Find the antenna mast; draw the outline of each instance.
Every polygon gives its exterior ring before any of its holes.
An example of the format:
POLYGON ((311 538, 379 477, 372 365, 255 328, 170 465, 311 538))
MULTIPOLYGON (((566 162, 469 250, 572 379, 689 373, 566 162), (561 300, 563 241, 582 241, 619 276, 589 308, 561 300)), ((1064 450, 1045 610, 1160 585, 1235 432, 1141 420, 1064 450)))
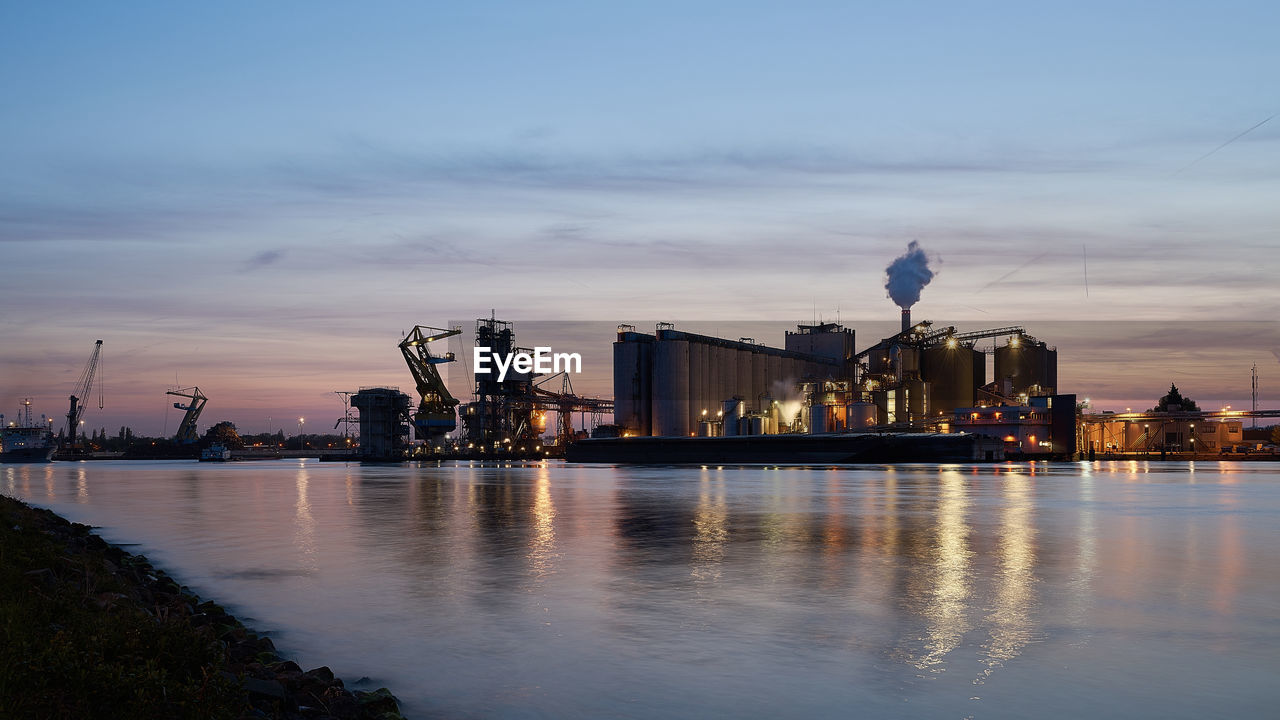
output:
MULTIPOLYGON (((1252 367, 1252 410, 1256 413, 1258 406, 1258 383, 1257 366, 1255 362, 1252 367)), ((1256 429, 1257 425, 1257 420, 1256 416, 1252 420, 1252 427, 1256 429)))

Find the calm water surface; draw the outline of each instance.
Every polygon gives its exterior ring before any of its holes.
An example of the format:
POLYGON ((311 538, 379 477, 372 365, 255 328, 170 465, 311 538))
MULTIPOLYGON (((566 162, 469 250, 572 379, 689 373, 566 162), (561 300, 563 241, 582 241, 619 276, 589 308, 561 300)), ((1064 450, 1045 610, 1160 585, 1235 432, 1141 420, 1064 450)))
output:
POLYGON ((277 461, 215 465, 190 462, 112 462, 0 465, 0 491, 97 527, 109 541, 132 545, 200 594, 221 601, 307 668, 327 664, 344 678, 392 688, 410 717, 509 718, 908 717, 942 718, 1276 717, 1280 688, 1280 466, 1264 464, 1170 463, 823 468, 621 468, 567 465, 386 467, 277 461))

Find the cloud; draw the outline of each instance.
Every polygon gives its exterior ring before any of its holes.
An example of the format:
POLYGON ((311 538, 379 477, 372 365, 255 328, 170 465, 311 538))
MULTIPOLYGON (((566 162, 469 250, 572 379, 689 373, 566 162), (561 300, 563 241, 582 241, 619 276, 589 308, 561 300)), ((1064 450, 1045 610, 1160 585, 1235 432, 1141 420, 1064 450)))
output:
POLYGON ((281 250, 268 250, 257 254, 252 257, 245 263, 244 268, 246 271, 250 271, 274 264, 284 257, 285 252, 281 250))

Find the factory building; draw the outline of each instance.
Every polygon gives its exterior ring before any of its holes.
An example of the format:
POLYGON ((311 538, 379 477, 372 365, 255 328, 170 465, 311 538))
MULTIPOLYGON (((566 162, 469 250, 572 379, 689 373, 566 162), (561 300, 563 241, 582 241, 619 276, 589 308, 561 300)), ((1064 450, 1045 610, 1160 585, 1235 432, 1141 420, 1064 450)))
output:
POLYGON ((855 353, 853 331, 836 324, 803 325, 785 335, 785 348, 770 348, 745 338, 734 341, 679 331, 669 324, 660 324, 654 334, 636 332, 634 326, 620 326, 614 348, 615 421, 624 435, 703 436, 767 435, 785 433, 825 434, 871 430, 963 432, 989 439, 996 454, 1013 457, 1067 457, 1076 451, 1074 396, 1056 395, 1057 351, 1015 326, 963 333, 925 321, 913 323, 907 311, 902 312, 902 331, 855 353), (987 383, 987 354, 994 355, 995 381, 987 383), (994 341, 983 350, 976 345, 986 339, 994 341))
POLYGON ((1157 454, 1166 452, 1219 454, 1244 444, 1243 420, 1234 419, 1181 417, 1176 413, 1102 413, 1083 423, 1081 429, 1083 448, 1091 452, 1106 454, 1157 454))
POLYGON ((798 400, 800 381, 849 377, 852 373, 853 331, 834 324, 803 325, 786 335, 784 348, 767 347, 748 338, 730 340, 676 330, 670 323, 660 323, 653 335, 637 332, 633 326, 620 326, 614 348, 615 423, 627 434, 667 436, 765 434, 791 428, 795 418, 783 416, 777 408, 784 402, 798 400))
POLYGON ((409 445, 409 414, 411 405, 409 396, 395 388, 363 388, 351 397, 351 405, 359 410, 360 443, 357 455, 364 461, 397 461, 405 458, 409 445))
POLYGON ((984 405, 954 409, 947 429, 986 437, 1003 442, 1003 455, 1007 458, 1069 458, 1077 452, 1076 419, 1076 395, 1071 395, 1032 396, 1026 404, 1000 405, 984 405))

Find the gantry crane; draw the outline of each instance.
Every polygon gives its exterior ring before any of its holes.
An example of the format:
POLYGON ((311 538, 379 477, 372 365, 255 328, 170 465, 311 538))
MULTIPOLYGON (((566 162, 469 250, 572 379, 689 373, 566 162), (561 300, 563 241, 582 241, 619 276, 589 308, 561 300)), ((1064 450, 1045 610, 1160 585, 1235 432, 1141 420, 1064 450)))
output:
POLYGON ((574 393, 569 374, 561 372, 546 378, 533 387, 535 407, 539 413, 546 413, 545 407, 549 406, 557 411, 559 423, 556 439, 556 444, 562 447, 573 441, 575 437, 572 421, 572 412, 591 413, 593 417, 605 414, 612 414, 614 410, 614 400, 579 396, 574 393), (559 394, 539 386, 555 378, 558 375, 562 376, 562 386, 559 394))
POLYGON ((173 407, 186 411, 174 439, 176 443, 191 444, 197 442, 199 438, 196 428, 198 418, 206 403, 208 398, 202 394, 198 387, 193 387, 167 391, 166 394, 190 399, 189 404, 174 402, 173 407))
MULTIPOLYGON (((70 398, 70 408, 67 416, 68 422, 66 438, 67 447, 74 447, 79 425, 85 411, 85 407, 81 402, 89 397, 99 362, 103 341, 99 339, 95 343, 94 349, 70 398)), ((98 406, 101 410, 104 406, 101 380, 98 384, 98 406)))
POLYGON ((429 343, 461 334, 461 326, 448 329, 420 326, 415 326, 399 345, 401 351, 414 379, 417 391, 421 399, 412 420, 420 439, 435 439, 455 430, 457 426, 456 411, 459 401, 450 394, 435 365, 454 361, 454 353, 446 353, 441 356, 432 355, 428 347, 429 343))

